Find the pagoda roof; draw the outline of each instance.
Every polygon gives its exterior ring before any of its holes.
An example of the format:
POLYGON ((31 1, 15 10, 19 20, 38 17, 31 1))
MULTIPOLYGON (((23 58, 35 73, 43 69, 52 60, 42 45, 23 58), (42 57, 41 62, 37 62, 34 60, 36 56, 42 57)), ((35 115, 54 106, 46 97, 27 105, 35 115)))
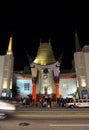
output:
POLYGON ((55 63, 56 61, 55 57, 53 53, 52 47, 50 43, 50 42, 46 43, 40 43, 40 45, 38 49, 37 55, 34 61, 32 62, 39 65, 49 65, 55 63))

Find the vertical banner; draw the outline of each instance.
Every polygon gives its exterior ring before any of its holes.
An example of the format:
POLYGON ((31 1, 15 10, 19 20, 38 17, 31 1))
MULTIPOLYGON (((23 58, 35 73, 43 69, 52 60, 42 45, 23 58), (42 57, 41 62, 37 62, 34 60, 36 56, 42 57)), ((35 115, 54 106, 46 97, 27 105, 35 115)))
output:
POLYGON ((35 105, 36 103, 36 87, 37 75, 37 68, 31 68, 32 76, 32 83, 33 87, 32 88, 32 97, 34 101, 35 105))
POLYGON ((56 98, 59 98, 60 96, 59 83, 59 71, 60 73, 59 67, 55 67, 54 70, 54 75, 55 81, 56 93, 56 98))

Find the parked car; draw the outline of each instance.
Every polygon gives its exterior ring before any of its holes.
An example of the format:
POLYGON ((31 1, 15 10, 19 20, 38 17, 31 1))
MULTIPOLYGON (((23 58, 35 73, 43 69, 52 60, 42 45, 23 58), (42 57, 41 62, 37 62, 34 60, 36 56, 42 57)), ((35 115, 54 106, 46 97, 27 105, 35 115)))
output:
POLYGON ((65 108, 74 108, 75 106, 74 102, 67 102, 65 106, 67 107, 65 108))
POLYGON ((6 118, 8 114, 10 114, 16 110, 16 106, 13 104, 9 102, 2 100, 0 100, 0 119, 5 119, 6 118))
POLYGON ((75 105, 74 103, 75 107, 89 107, 89 99, 80 99, 76 100, 75 105))
POLYGON ((89 99, 77 99, 73 102, 70 102, 66 103, 66 107, 69 108, 76 108, 89 107, 89 99))

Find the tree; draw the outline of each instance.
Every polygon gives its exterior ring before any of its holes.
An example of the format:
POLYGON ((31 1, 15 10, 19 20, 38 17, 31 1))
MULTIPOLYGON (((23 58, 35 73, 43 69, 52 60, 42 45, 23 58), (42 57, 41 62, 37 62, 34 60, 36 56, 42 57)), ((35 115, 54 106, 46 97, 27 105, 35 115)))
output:
POLYGON ((13 99, 17 98, 19 94, 19 90, 18 86, 15 85, 17 84, 13 84, 12 87, 12 97, 13 99))

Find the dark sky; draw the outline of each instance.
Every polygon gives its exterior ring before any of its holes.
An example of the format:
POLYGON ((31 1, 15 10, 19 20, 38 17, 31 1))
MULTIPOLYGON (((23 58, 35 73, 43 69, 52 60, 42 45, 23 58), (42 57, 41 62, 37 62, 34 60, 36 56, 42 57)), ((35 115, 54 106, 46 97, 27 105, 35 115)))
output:
POLYGON ((88 4, 84 2, 78 1, 74 0, 76 1, 68 2, 49 2, 43 1, 41 2, 37 1, 36 3, 34 0, 32 4, 32 2, 26 3, 26 1, 22 2, 15 2, 8 4, 9 3, 4 3, 0 12, 0 46, 1 44, 0 51, 0 55, 5 54, 8 46, 9 38, 12 33, 13 37, 13 51, 15 59, 14 62, 14 69, 17 70, 23 70, 24 66, 28 66, 29 64, 26 54, 27 51, 30 56, 31 56, 33 60, 35 59, 40 42, 40 38, 42 42, 48 42, 49 38, 51 39, 51 43, 55 57, 56 57, 57 60, 63 51, 64 53, 62 58, 61 69, 69 69, 72 67, 72 63, 73 55, 75 51, 74 30, 76 28, 80 43, 81 48, 82 47, 87 44, 88 46, 89 42, 89 19, 88 21, 89 13, 88 4))

